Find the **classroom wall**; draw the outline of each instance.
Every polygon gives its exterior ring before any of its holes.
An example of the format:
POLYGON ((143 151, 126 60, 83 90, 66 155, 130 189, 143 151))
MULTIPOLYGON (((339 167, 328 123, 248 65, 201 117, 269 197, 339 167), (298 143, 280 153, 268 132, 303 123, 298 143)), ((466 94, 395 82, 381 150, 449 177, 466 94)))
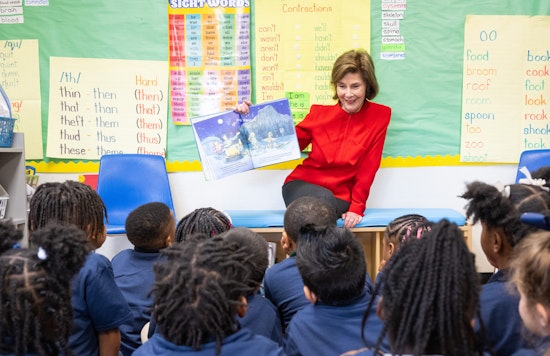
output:
MULTIPOLYGON (((464 192, 466 182, 480 180, 489 183, 510 183, 515 180, 517 165, 494 165, 492 166, 442 167, 380 168, 375 180, 366 206, 376 208, 406 207, 431 208, 451 208, 463 212, 466 201, 458 196, 464 192)), ((281 185, 289 170, 256 170, 214 181, 205 181, 202 172, 170 173, 169 176, 176 213, 178 219, 196 208, 210 206, 221 210, 242 209, 284 209, 284 204, 280 192, 281 185)), ((480 228, 478 223, 473 229, 473 249, 475 256, 479 272, 490 272, 494 270, 487 261, 479 245, 480 228)), ((109 237, 105 246, 98 251, 110 257, 118 250, 129 246, 119 237, 109 237)), ((40 183, 48 181, 62 181, 68 179, 78 179, 78 174, 40 174, 40 183)))

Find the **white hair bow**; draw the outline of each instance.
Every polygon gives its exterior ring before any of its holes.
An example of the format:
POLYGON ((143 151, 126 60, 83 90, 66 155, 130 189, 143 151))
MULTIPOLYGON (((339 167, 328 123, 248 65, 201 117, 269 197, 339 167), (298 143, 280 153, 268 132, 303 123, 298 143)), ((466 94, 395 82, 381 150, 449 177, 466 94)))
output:
POLYGON ((549 188, 544 185, 546 185, 546 181, 545 179, 537 178, 532 178, 531 174, 527 167, 524 166, 519 169, 520 172, 524 174, 525 178, 522 178, 518 180, 519 185, 520 184, 525 184, 538 186, 542 188, 543 190, 548 191, 550 190, 549 188))

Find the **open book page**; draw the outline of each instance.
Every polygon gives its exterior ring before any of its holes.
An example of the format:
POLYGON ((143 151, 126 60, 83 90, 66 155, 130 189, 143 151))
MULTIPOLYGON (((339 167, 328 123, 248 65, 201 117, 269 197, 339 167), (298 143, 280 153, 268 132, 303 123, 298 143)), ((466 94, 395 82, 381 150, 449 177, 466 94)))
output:
POLYGON ((300 158, 301 154, 291 113, 288 99, 285 98, 251 106, 250 111, 248 115, 242 115, 242 121, 241 132, 244 136, 253 162, 254 168, 257 168, 300 158))
POLYGON ((219 179, 224 177, 256 168, 300 158, 301 154, 290 110, 288 99, 281 99, 251 106, 249 115, 241 115, 233 111, 228 111, 216 114, 192 118, 191 121, 205 176, 207 180, 219 179))

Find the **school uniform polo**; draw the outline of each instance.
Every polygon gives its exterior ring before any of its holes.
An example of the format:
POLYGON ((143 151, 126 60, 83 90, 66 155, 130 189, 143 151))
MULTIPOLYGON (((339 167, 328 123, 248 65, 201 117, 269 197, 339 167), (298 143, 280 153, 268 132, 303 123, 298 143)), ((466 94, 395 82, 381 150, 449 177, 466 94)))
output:
POLYGON ((265 297, 270 300, 277 309, 280 317, 283 328, 286 328, 292 317, 297 311, 310 304, 305 297, 303 290, 304 285, 300 274, 296 265, 296 258, 294 252, 289 257, 267 269, 264 278, 264 289, 265 297))
MULTIPOLYGON (((263 336, 253 334, 249 329, 242 329, 225 338, 221 346, 220 356, 251 355, 279 356, 284 355, 282 348, 273 341, 263 336)), ((159 333, 155 333, 152 337, 135 351, 132 355, 139 356, 148 356, 152 355, 167 356, 185 355, 208 356, 216 356, 216 342, 211 342, 201 345, 201 350, 195 351, 191 346, 176 345, 167 340, 159 333)))
POLYGON ((123 355, 128 356, 141 344, 141 331, 144 325, 150 321, 151 313, 151 309, 153 305, 153 296, 150 292, 154 284, 155 278, 153 269, 153 265, 158 262, 164 261, 165 257, 161 256, 159 250, 149 251, 137 249, 128 249, 120 252, 111 259, 115 281, 133 313, 133 318, 120 326, 121 336, 121 351, 123 355))
MULTIPOLYGON (((480 312, 490 346, 495 355, 511 355, 517 350, 523 347, 522 336, 521 337, 522 321, 518 311, 519 299, 519 293, 516 294, 509 289, 507 270, 499 270, 483 285, 480 295, 480 312)), ((476 319, 476 331, 479 337, 483 340, 479 321, 476 319)), ((488 349, 489 345, 485 348, 488 349)))
POLYGON ((125 322, 131 320, 132 316, 131 310, 115 282, 111 263, 105 256, 92 252, 88 256, 77 277, 73 280, 71 301, 73 309, 73 332, 69 339, 69 344, 75 355, 83 356, 90 355, 99 355, 99 344, 98 333, 116 329, 125 322))
MULTIPOLYGON (((295 314, 286 329, 284 351, 288 356, 297 355, 339 355, 347 351, 360 349, 365 347, 362 337, 362 319, 370 301, 370 296, 366 291, 348 305, 337 306, 327 305, 322 303, 310 304, 295 314)), ((368 317, 365 336, 370 344, 375 345, 383 327, 383 323, 378 318, 368 317)), ((389 350, 385 340, 384 345, 385 351, 389 350)))
POLYGON ((241 325, 242 328, 246 328, 250 330, 255 334, 264 336, 276 342, 282 346, 283 344, 283 340, 281 324, 277 310, 270 300, 257 293, 247 296, 247 303, 248 303, 246 315, 242 318, 238 317, 237 319, 241 325))

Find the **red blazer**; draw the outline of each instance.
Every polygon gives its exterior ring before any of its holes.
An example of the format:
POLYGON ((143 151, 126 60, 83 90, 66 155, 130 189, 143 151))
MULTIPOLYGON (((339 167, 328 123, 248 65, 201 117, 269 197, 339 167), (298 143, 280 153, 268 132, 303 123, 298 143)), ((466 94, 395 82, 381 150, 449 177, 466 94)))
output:
POLYGON ((324 187, 332 191, 337 198, 350 202, 350 211, 363 216, 372 183, 380 164, 385 138, 391 115, 391 108, 386 106, 367 101, 358 113, 350 114, 346 112, 337 104, 332 106, 318 105, 313 105, 308 115, 296 127, 299 143, 302 150, 311 143, 312 147, 308 157, 287 176, 285 183, 295 180, 301 180, 324 187))

